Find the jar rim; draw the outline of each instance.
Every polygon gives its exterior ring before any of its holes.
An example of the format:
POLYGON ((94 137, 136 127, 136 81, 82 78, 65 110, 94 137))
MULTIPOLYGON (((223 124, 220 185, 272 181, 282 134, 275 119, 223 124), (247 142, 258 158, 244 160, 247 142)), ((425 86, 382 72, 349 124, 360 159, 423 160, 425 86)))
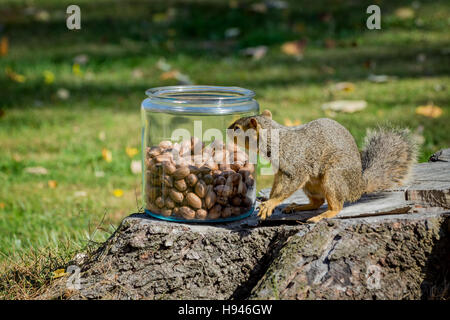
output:
POLYGON ((251 90, 239 87, 229 86, 185 85, 187 86, 173 86, 157 87, 146 90, 146 95, 149 97, 143 101, 142 106, 143 109, 160 112, 215 114, 226 114, 253 111, 258 110, 259 106, 253 98, 256 94, 251 90))

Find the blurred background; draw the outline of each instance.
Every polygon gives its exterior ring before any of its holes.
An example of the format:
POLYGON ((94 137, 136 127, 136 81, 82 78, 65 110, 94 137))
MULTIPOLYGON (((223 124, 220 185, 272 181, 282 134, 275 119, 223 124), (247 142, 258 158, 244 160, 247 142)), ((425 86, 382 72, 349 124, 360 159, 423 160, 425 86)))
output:
MULTIPOLYGON (((141 130, 140 103, 149 87, 184 84, 239 86, 254 90, 261 109, 270 108, 276 121, 289 126, 301 124, 320 117, 334 118, 349 129, 360 147, 367 128, 385 124, 408 127, 421 142, 420 161, 426 161, 432 153, 450 145, 449 117, 450 57, 450 5, 448 1, 329 0, 301 1, 176 0, 170 1, 66 0, 0 0, 0 274, 14 274, 0 282, 0 294, 11 295, 28 291, 10 289, 22 279, 32 287, 45 282, 53 268, 77 251, 106 238, 124 217, 141 208, 140 138, 141 130), (76 3, 81 9, 81 30, 68 30, 66 26, 66 7, 76 3), (371 3, 381 7, 381 30, 368 30, 366 9, 371 3)), ((258 189, 272 185, 270 176, 259 176, 258 189)))

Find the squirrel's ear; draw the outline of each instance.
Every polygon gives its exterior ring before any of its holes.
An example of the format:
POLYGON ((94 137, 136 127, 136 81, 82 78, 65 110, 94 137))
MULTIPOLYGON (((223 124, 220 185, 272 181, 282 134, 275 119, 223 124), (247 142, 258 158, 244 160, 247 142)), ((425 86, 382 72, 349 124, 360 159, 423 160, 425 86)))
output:
POLYGON ((252 118, 249 119, 249 125, 251 128, 256 129, 257 127, 257 121, 256 119, 252 117, 252 118))
POLYGON ((267 118, 272 119, 272 113, 268 110, 267 109, 262 112, 262 116, 266 117, 267 118))

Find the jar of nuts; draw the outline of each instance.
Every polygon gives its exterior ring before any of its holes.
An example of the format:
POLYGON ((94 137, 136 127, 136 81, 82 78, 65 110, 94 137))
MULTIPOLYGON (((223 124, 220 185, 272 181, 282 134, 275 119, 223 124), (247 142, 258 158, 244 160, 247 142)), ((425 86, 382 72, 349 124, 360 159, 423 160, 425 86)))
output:
POLYGON ((255 93, 246 89, 235 87, 190 86, 174 86, 149 89, 146 93, 148 97, 141 105, 143 124, 142 142, 143 158, 143 186, 144 204, 146 213, 154 217, 170 221, 211 222, 221 222, 237 220, 248 216, 253 212, 256 195, 256 161, 242 148, 229 139, 226 130, 230 124, 241 117, 251 116, 259 113, 259 105, 253 98, 255 93))

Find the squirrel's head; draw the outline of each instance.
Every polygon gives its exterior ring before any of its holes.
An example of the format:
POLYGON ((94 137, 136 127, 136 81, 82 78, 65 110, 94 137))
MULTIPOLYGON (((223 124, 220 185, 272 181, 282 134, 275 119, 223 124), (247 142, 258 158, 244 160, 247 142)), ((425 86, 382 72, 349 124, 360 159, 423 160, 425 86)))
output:
POLYGON ((234 143, 246 148, 248 150, 255 148, 258 153, 259 139, 259 132, 262 127, 262 122, 272 119, 272 113, 268 110, 264 110, 260 115, 241 118, 237 120, 228 127, 227 133, 229 137, 234 143))

